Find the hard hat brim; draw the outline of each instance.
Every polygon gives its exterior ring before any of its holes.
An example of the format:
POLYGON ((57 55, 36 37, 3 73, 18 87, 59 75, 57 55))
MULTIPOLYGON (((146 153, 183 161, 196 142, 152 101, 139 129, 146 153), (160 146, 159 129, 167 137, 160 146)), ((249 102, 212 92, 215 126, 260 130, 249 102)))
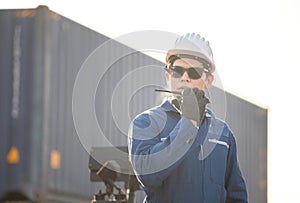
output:
POLYGON ((199 57, 205 60, 210 64, 211 68, 210 72, 214 72, 215 70, 215 64, 207 57, 203 54, 199 52, 189 50, 179 49, 172 49, 167 52, 165 60, 168 65, 169 61, 169 58, 173 55, 187 54, 188 55, 199 57))

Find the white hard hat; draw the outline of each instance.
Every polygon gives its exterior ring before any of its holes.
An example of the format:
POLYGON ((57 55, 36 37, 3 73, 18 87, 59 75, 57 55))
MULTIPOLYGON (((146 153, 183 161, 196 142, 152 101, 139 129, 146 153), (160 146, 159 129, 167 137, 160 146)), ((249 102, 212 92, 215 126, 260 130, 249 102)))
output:
POLYGON ((210 72, 212 72, 215 70, 215 66, 213 58, 213 54, 208 41, 207 41, 202 37, 198 34, 193 33, 189 33, 185 35, 178 38, 175 42, 174 48, 169 50, 167 53, 166 58, 166 62, 167 64, 171 62, 172 62, 173 57, 178 58, 192 58, 199 61, 203 63, 203 58, 205 62, 206 61, 210 72))

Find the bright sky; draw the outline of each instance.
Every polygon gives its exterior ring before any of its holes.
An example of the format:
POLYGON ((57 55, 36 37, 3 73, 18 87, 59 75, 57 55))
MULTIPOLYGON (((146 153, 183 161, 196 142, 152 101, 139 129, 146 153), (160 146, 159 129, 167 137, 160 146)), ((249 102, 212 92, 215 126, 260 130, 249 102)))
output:
POLYGON ((300 0, 213 0, 186 0, 182 1, 166 0, 153 0, 149 1, 133 0, 122 1, 110 0, 103 1, 97 0, 74 1, 64 0, 57 1, 45 0, 12 0, 0 2, 0 9, 9 8, 34 8, 40 5, 47 5, 49 9, 88 27, 100 33, 112 38, 132 32, 146 30, 158 30, 176 33, 181 35, 190 32, 196 32, 206 37, 212 46, 217 67, 223 86, 226 90, 246 99, 269 109, 268 166, 269 179, 268 186, 269 192, 268 196, 269 202, 275 203, 290 202, 300 202, 299 191, 300 174, 299 157, 299 153, 300 134, 297 126, 300 126, 298 116, 300 112, 300 99, 296 95, 300 86, 298 76, 300 65, 300 0))

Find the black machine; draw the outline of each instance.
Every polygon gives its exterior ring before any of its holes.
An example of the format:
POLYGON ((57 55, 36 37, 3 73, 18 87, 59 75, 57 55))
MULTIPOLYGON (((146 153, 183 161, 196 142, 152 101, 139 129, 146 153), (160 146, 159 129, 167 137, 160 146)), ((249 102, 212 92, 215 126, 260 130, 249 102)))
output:
POLYGON ((92 147, 90 154, 89 162, 90 176, 90 180, 94 182, 104 182, 106 189, 106 191, 99 190, 98 194, 94 194, 93 198, 92 203, 107 203, 111 202, 118 203, 134 203, 135 195, 135 191, 139 189, 138 182, 133 172, 133 170, 129 160, 127 147, 92 147), (115 183, 116 181, 123 182, 125 186, 124 190, 115 183))

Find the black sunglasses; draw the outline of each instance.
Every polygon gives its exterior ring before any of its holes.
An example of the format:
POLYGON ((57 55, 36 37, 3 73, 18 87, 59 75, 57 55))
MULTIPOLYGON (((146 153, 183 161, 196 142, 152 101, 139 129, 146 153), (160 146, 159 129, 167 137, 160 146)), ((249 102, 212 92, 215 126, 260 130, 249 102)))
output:
POLYGON ((187 68, 187 69, 180 66, 172 66, 168 68, 166 66, 165 70, 168 71, 171 75, 171 76, 175 78, 181 78, 186 71, 189 77, 189 78, 193 79, 197 79, 201 78, 203 73, 206 72, 206 73, 210 72, 208 70, 204 68, 196 67, 187 68))

